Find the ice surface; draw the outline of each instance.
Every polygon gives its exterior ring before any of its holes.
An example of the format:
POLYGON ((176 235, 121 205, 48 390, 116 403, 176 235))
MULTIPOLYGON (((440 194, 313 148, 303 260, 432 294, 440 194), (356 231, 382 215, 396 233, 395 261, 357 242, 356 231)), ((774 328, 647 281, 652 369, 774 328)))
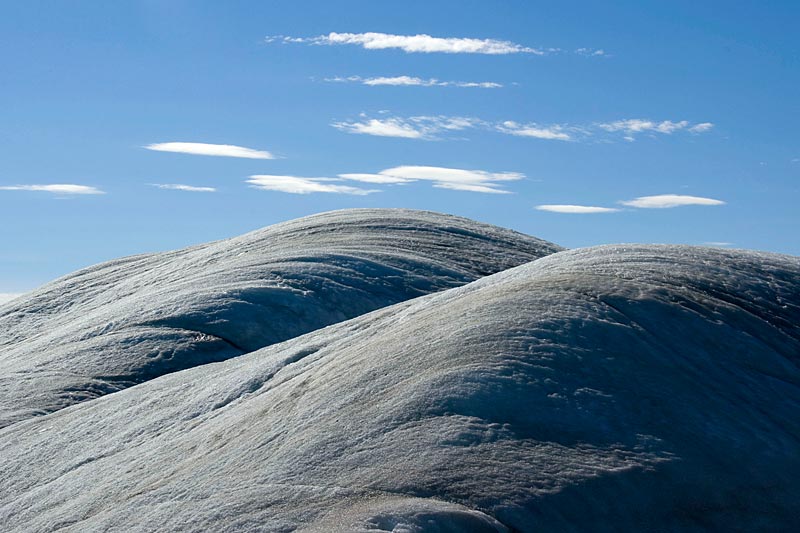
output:
POLYGON ((456 288, 401 303, 236 358, 165 375, 119 392, 0 429, 0 521, 8 531, 551 531, 790 531, 800 515, 800 258, 769 254, 674 246, 607 246, 561 252, 456 288))
POLYGON ((81 270, 0 307, 0 427, 124 388, 170 372, 239 355, 403 300, 457 286, 562 249, 557 246, 519 233, 457 217, 428 212, 396 209, 359 209, 327 213, 276 225, 240 237, 171 252, 125 258, 81 270))

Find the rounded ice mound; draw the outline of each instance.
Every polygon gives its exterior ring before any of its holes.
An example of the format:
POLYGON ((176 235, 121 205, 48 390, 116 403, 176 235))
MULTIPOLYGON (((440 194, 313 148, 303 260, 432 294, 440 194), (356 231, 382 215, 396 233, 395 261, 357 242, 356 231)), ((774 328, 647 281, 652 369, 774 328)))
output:
POLYGON ((558 246, 516 232, 449 215, 401 209, 354 209, 321 214, 272 226, 239 237, 170 252, 124 258, 78 271, 0 307, 0 426, 75 404, 167 373, 236 356, 395 303, 429 293, 451 288, 560 250, 558 246))
POLYGON ((114 394, 5 428, 0 434, 4 473, 0 478, 0 521, 7 530, 120 531, 161 529, 175 531, 333 531, 409 529, 464 524, 520 531, 793 531, 800 506, 800 258, 779 255, 673 246, 609 246, 558 253, 450 290, 414 299, 224 362, 173 373, 114 394))

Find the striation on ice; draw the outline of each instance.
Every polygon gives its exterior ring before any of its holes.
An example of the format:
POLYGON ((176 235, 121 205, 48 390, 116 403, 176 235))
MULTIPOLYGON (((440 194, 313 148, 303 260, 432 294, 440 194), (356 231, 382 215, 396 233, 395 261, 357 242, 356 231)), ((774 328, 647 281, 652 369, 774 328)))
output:
POLYGON ((0 521, 8 531, 557 531, 792 530, 800 509, 800 258, 772 254, 679 246, 607 246, 560 252, 453 289, 403 302, 232 359, 165 375, 122 391, 0 429, 0 521))

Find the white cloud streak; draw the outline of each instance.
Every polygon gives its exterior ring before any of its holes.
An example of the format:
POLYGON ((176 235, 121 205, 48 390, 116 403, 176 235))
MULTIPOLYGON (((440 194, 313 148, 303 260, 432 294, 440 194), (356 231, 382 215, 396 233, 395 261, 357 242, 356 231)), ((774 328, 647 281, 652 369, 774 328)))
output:
POLYGON ((148 150, 189 154, 194 155, 216 156, 253 159, 276 159, 276 156, 267 151, 253 149, 234 145, 201 143, 189 142, 167 142, 165 143, 157 143, 144 146, 148 150))
POLYGON ((666 120, 662 121, 656 121, 645 119, 625 119, 612 122, 597 124, 597 127, 608 132, 621 132, 625 134, 624 139, 630 141, 635 140, 635 135, 643 133, 656 134, 664 134, 669 135, 675 132, 682 131, 686 131, 696 134, 708 132, 714 127, 713 123, 705 122, 692 125, 690 122, 685 120, 677 121, 666 120))
POLYGON ((386 185, 399 185, 427 181, 437 188, 492 194, 509 194, 504 185, 508 182, 520 180, 525 178, 524 174, 513 172, 491 172, 480 170, 471 170, 429 166, 417 166, 405 165, 382 170, 377 173, 343 173, 334 178, 312 178, 292 176, 266 175, 252 175, 246 182, 254 188, 296 194, 327 193, 362 195, 380 192, 380 190, 355 187, 345 182, 353 182, 386 185))
POLYGON ((705 123, 700 123, 695 125, 688 128, 688 131, 695 133, 703 133, 708 131, 712 129, 714 125, 708 122, 703 122, 705 123))
POLYGON ((561 204, 546 204, 544 205, 539 205, 535 207, 537 210, 560 213, 579 214, 591 214, 616 212, 620 209, 614 208, 592 206, 561 204))
POLYGON ((668 194, 662 194, 664 195, 644 196, 632 200, 619 202, 623 205, 636 208, 655 209, 671 208, 690 205, 702 205, 706 206, 719 205, 724 205, 725 201, 709 198, 684 195, 668 194))
POLYGON ((433 87, 485 88, 500 88, 504 85, 494 82, 475 82, 453 81, 443 81, 433 78, 426 79, 404 75, 399 76, 383 77, 376 77, 366 78, 359 76, 325 78, 326 82, 354 83, 359 83, 369 86, 410 86, 433 87))
POLYGON ((480 125, 480 120, 464 117, 428 116, 418 116, 406 118, 398 117, 390 117, 377 119, 363 116, 359 121, 351 121, 335 122, 331 125, 335 128, 347 133, 356 134, 363 134, 376 136, 431 140, 438 139, 440 134, 468 129, 480 125))
POLYGON ((332 124, 333 127, 347 133, 356 134, 363 134, 375 136, 418 139, 426 136, 423 128, 419 128, 400 118, 389 118, 387 119, 370 119, 360 122, 336 122, 332 124))
POLYGON ((406 178, 383 174, 351 173, 346 173, 344 174, 338 174, 341 179, 356 181, 367 183, 382 184, 403 184, 412 182, 413 180, 406 178))
POLYGON ((636 135, 646 133, 652 135, 668 135, 682 131, 698 134, 709 131, 714 125, 707 122, 692 125, 688 120, 674 121, 667 120, 658 122, 642 119, 629 119, 606 123, 600 123, 585 125, 524 123, 508 120, 500 122, 492 122, 473 117, 425 116, 400 117, 394 116, 383 116, 379 118, 372 118, 362 113, 359 119, 331 123, 333 127, 347 133, 426 140, 439 140, 456 132, 470 129, 497 132, 509 135, 547 140, 570 141, 587 141, 591 140, 606 141, 612 140, 616 137, 634 142, 636 135))
POLYGON ((0 190, 15 191, 25 191, 46 192, 59 195, 96 195, 105 194, 104 191, 91 186, 72 184, 34 184, 30 185, 0 186, 0 190))
POLYGON ((380 50, 395 49, 410 53, 484 54, 489 55, 525 54, 544 55, 556 49, 538 49, 503 40, 489 39, 443 37, 434 37, 426 34, 408 35, 400 35, 375 32, 357 33, 342 33, 332 32, 328 34, 306 38, 302 37, 272 36, 266 38, 266 42, 301 43, 316 45, 356 45, 368 50, 380 50))
POLYGON ((339 177, 346 179, 371 183, 401 184, 419 181, 432 181, 434 187, 455 190, 494 194, 506 194, 510 193, 502 187, 505 182, 521 180, 525 178, 524 174, 513 172, 489 172, 481 170, 471 170, 429 166, 415 166, 407 165, 386 169, 374 174, 340 174, 339 177))
POLYGON ((513 121, 506 121, 496 126, 497 131, 508 134, 517 136, 538 138, 539 139, 568 141, 572 139, 569 133, 565 132, 564 127, 559 125, 544 126, 540 126, 536 124, 519 124, 513 121))
POLYGON ((359 195, 366 195, 380 191, 377 190, 360 188, 344 185, 336 184, 342 179, 328 178, 313 178, 279 175, 252 175, 245 181, 254 188, 294 194, 329 193, 359 195))
POLYGON ((585 56, 594 57, 599 57, 601 56, 608 57, 608 54, 602 49, 583 48, 579 48, 575 50, 576 54, 585 56))
POLYGON ((187 185, 183 184, 150 184, 153 186, 161 189, 172 190, 184 191, 189 192, 215 192, 218 190, 212 187, 196 186, 187 185))

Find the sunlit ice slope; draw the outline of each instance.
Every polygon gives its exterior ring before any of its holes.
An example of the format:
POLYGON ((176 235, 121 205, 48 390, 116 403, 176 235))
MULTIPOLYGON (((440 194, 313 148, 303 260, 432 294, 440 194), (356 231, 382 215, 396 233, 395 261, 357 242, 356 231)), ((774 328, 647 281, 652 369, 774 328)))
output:
POLYGON ((239 237, 170 252, 130 257, 94 266, 60 279, 0 307, 0 426, 110 393, 167 373, 236 356, 403 300, 454 287, 560 250, 558 246, 516 232, 449 215, 400 209, 356 209, 321 214, 272 226, 239 237))
POLYGON ((792 531, 800 507, 800 258, 768 254, 675 246, 606 246, 557 253, 462 286, 388 307, 236 358, 166 375, 110 395, 0 429, 0 521, 8 531, 506 531, 792 531))

